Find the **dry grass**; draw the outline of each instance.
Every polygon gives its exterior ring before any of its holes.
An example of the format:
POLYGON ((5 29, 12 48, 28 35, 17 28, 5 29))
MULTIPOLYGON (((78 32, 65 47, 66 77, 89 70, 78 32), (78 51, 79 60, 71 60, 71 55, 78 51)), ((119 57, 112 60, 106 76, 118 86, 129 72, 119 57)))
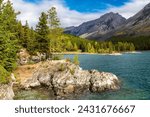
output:
POLYGON ((38 69, 42 69, 41 68, 45 70, 42 72, 45 72, 50 69, 52 69, 50 70, 54 72, 57 71, 64 71, 66 67, 66 66, 61 63, 65 63, 67 61, 65 60, 55 60, 53 61, 48 61, 42 62, 35 64, 31 64, 19 66, 17 68, 14 72, 16 79, 19 83, 22 83, 26 80, 32 77, 33 73, 38 69))
POLYGON ((16 75, 16 80, 20 82, 20 83, 23 82, 25 81, 23 80, 25 80, 32 77, 32 75, 34 71, 38 66, 40 64, 34 64, 30 65, 26 65, 20 66, 14 71, 15 77, 16 75))

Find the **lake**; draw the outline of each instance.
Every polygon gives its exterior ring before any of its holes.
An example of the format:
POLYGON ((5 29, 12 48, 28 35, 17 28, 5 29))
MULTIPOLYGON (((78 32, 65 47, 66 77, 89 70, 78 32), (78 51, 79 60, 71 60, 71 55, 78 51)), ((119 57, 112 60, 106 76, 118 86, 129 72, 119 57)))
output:
MULTIPOLYGON (((96 69, 100 71, 110 72, 116 74, 119 78, 121 81, 121 89, 117 91, 113 91, 100 93, 91 93, 80 97, 79 99, 98 100, 149 100, 150 98, 150 51, 146 51, 148 52, 134 53, 126 53, 122 55, 118 56, 108 55, 94 55, 88 54, 82 55, 78 55, 79 57, 80 65, 83 69, 87 70, 96 69)), ((65 55, 64 58, 71 58, 71 59, 75 56, 73 55, 65 55)))
MULTIPOLYGON (((150 51, 146 51, 148 52, 134 53, 135 54, 131 53, 132 54, 127 53, 119 56, 107 55, 91 55, 93 54, 78 55, 79 57, 80 65, 83 69, 87 70, 96 69, 100 71, 109 72, 116 74, 119 78, 121 82, 121 89, 116 91, 109 91, 101 93, 88 93, 80 96, 76 99, 89 100, 150 100, 150 51)), ((49 100, 54 99, 54 98, 51 92, 44 88, 40 88, 40 89, 27 90, 23 90, 15 92, 15 99, 20 100, 32 100, 30 99, 37 100, 49 100)), ((71 58, 71 60, 74 56, 75 55, 65 55, 64 58, 71 58)))

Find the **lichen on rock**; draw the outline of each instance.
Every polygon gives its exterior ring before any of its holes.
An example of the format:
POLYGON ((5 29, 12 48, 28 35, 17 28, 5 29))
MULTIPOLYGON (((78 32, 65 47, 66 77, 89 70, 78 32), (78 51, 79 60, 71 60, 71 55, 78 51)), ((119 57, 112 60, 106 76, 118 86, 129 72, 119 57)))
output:
POLYGON ((92 70, 90 71, 86 70, 82 70, 79 66, 74 64, 70 62, 66 62, 66 60, 54 60, 56 61, 51 61, 41 62, 37 68, 35 70, 31 78, 26 80, 22 85, 25 89, 31 88, 44 85, 48 87, 53 90, 56 97, 62 98, 66 97, 65 98, 69 95, 77 94, 81 94, 85 92, 86 91, 96 92, 100 92, 108 90, 114 90, 119 89, 119 81, 116 75, 115 75, 111 73, 100 72, 96 70, 92 70))

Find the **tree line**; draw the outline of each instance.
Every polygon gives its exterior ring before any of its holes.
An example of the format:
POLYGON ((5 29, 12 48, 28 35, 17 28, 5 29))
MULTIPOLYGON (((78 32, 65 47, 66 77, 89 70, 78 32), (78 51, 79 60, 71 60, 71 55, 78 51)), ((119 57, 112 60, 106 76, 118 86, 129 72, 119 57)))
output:
POLYGON ((28 37, 23 38, 27 41, 25 41, 26 46, 22 46, 24 47, 32 54, 36 54, 37 52, 46 53, 47 55, 51 55, 52 53, 59 52, 76 51, 80 52, 99 53, 109 53, 125 51, 134 51, 135 49, 134 45, 131 43, 123 42, 125 43, 120 42, 116 43, 112 43, 111 41, 107 42, 98 42, 85 39, 75 36, 63 33, 63 29, 61 28, 60 27, 60 21, 58 17, 57 16, 56 8, 54 7, 53 7, 46 13, 42 12, 37 25, 36 26, 35 30, 32 29, 32 37, 28 37), (34 34, 36 36, 33 36, 33 32, 34 34))
POLYGON ((128 42, 129 43, 133 43, 135 47, 135 50, 150 50, 150 36, 121 36, 119 37, 113 37, 109 40, 113 42, 113 43, 117 43, 119 41, 123 43, 128 42))
POLYGON ((0 82, 3 83, 7 83, 9 81, 9 77, 10 73, 16 66, 17 54, 16 54, 18 49, 18 45, 17 40, 18 42, 17 31, 18 33, 17 25, 17 21, 16 16, 20 13, 15 13, 15 12, 10 1, 8 1, 5 3, 2 1, 4 0, 0 0, 0 82))
POLYGON ((100 53, 108 53, 124 51, 134 51, 135 49, 134 45, 132 43, 122 42, 112 43, 111 41, 107 42, 99 42, 87 40, 82 38, 71 35, 65 34, 63 32, 63 28, 59 27, 61 26, 60 21, 57 15, 56 8, 54 7, 50 8, 47 12, 42 12, 39 18, 38 24, 36 26, 34 30, 34 28, 29 26, 28 22, 27 20, 25 25, 22 25, 21 21, 17 21, 17 15, 21 14, 19 13, 21 12, 15 12, 13 5, 10 1, 4 2, 4 0, 0 0, 0 81, 1 83, 5 83, 9 81, 9 77, 7 78, 14 69, 16 68, 17 64, 17 58, 18 60, 17 54, 21 48, 26 48, 31 55, 36 55, 37 52, 44 53, 46 54, 47 58, 51 57, 52 54, 56 52, 78 51, 79 52, 100 53))

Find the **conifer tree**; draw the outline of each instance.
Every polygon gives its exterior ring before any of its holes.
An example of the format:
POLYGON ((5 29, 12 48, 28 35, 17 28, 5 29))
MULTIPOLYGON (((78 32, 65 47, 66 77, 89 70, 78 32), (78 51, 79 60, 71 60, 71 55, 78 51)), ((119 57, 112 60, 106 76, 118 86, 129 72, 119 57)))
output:
POLYGON ((24 34, 23 47, 27 48, 27 50, 30 42, 30 31, 28 22, 26 20, 26 23, 24 27, 24 34))
POLYGON ((36 44, 37 46, 36 38, 36 34, 33 28, 34 27, 31 27, 30 32, 30 39, 28 43, 28 50, 31 54, 35 54, 36 50, 36 44))
POLYGON ((66 45, 66 46, 67 51, 72 51, 73 50, 73 46, 71 42, 72 41, 68 41, 66 45))
POLYGON ((18 47, 17 49, 16 37, 17 39, 16 34, 16 28, 17 24, 16 15, 17 15, 14 11, 13 6, 12 8, 12 3, 9 1, 5 3, 2 1, 0 1, 0 45, 1 43, 0 50, 0 65, 2 65, 6 70, 10 72, 14 69, 16 65, 16 61, 17 55, 16 55, 18 47))
POLYGON ((24 29, 20 20, 17 25, 17 29, 19 29, 17 31, 18 35, 17 33, 18 43, 22 46, 23 46, 25 38, 24 40, 24 29))
MULTIPOLYGON (((16 13, 15 10, 14 10, 12 5, 14 5, 8 0, 5 5, 5 3, 4 2, 3 9, 3 16, 2 14, 3 20, 3 25, 5 26, 5 30, 11 31, 10 32, 15 34, 15 37, 17 35, 16 31, 17 27, 17 15, 20 13, 16 13)), ((13 38, 16 39, 16 38, 17 37, 13 38)))
POLYGON ((54 29, 59 28, 60 24, 60 20, 59 19, 57 16, 56 8, 54 7, 52 7, 48 12, 48 22, 50 29, 54 29))
POLYGON ((73 47, 74 51, 77 51, 78 49, 77 44, 75 42, 73 47))
POLYGON ((42 12, 40 17, 39 20, 38 25, 36 27, 37 37, 36 35, 37 47, 35 47, 39 49, 37 50, 42 53, 46 53, 47 55, 49 48, 48 39, 49 29, 47 25, 47 15, 43 12, 42 12))
POLYGON ((113 46, 112 42, 110 42, 108 43, 109 53, 112 53, 113 51, 113 46))
POLYGON ((87 52, 91 53, 95 53, 95 50, 92 44, 91 46, 91 43, 88 43, 87 48, 87 52))
POLYGON ((49 33, 48 37, 49 39, 49 53, 53 53, 55 51, 59 51, 63 50, 61 49, 63 45, 62 46, 62 41, 61 36, 63 31, 60 27, 60 21, 57 15, 57 12, 55 7, 52 7, 48 12, 48 19, 49 33))
POLYGON ((135 47, 133 43, 131 43, 130 46, 129 50, 131 51, 135 51, 135 47))

